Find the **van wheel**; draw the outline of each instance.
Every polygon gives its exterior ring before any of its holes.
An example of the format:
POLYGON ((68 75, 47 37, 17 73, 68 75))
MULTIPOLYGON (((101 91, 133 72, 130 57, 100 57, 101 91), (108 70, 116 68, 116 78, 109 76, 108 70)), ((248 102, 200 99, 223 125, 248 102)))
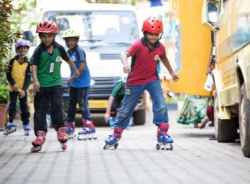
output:
POLYGON ((237 124, 238 118, 234 118, 227 120, 222 120, 218 118, 219 107, 218 102, 218 98, 216 93, 215 92, 214 109, 214 115, 215 133, 215 138, 216 138, 218 142, 233 142, 236 140, 237 136, 237 130, 238 126, 237 124))
POLYGON ((146 121, 146 114, 145 110, 139 110, 135 112, 134 111, 133 119, 134 117, 133 121, 135 125, 144 125, 146 121))
POLYGON ((241 88, 240 95, 239 114, 239 120, 240 134, 241 148, 244 155, 244 156, 249 157, 250 157, 250 113, 249 115, 250 109, 250 102, 247 98, 246 96, 246 92, 244 82, 241 88))

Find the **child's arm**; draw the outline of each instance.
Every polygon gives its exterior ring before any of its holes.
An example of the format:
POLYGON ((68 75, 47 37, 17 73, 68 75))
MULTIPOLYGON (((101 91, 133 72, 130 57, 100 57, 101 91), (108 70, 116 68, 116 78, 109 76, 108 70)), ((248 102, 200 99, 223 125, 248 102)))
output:
POLYGON ((35 92, 39 92, 40 88, 40 86, 37 76, 37 65, 32 65, 32 71, 33 85, 35 92))
MULTIPOLYGON (((86 63, 84 62, 79 62, 79 75, 80 75, 85 71, 86 63)), ((74 74, 68 81, 68 86, 70 86, 70 84, 77 78, 74 74)))
POLYGON ((13 65, 14 59, 11 59, 8 65, 8 70, 6 74, 6 77, 8 81, 11 85, 12 86, 12 90, 15 92, 18 92, 18 88, 14 79, 11 74, 13 65))
POLYGON ((161 59, 161 60, 163 64, 168 70, 170 74, 175 82, 179 80, 179 77, 176 75, 171 66, 168 59, 167 58, 165 59, 161 59))
POLYGON ((74 72, 74 76, 77 77, 79 76, 79 72, 76 67, 74 63, 70 58, 67 62, 68 63, 70 67, 72 67, 74 72))
POLYGON ((123 65, 123 69, 124 73, 127 73, 125 74, 130 73, 131 73, 131 67, 128 62, 127 58, 130 57, 130 56, 128 52, 122 52, 121 55, 121 61, 123 65))
POLYGON ((20 93, 20 98, 21 98, 25 97, 26 93, 27 90, 30 84, 31 76, 30 68, 30 64, 28 64, 25 74, 25 78, 24 83, 22 89, 20 93))
POLYGON ((104 116, 105 121, 107 124, 110 118, 110 114, 111 108, 115 98, 111 95, 110 95, 107 106, 105 115, 104 116))
POLYGON ((75 65, 73 61, 70 59, 65 50, 62 46, 59 46, 58 48, 61 54, 63 60, 65 60, 69 65, 69 66, 73 68, 74 72, 74 76, 77 77, 79 76, 79 74, 78 70, 77 70, 75 65))
POLYGON ((67 61, 70 66, 71 67, 72 67, 74 71, 74 75, 69 79, 67 83, 68 87, 70 87, 70 85, 78 76, 79 78, 79 72, 76 67, 74 63, 70 58, 68 61, 67 61))

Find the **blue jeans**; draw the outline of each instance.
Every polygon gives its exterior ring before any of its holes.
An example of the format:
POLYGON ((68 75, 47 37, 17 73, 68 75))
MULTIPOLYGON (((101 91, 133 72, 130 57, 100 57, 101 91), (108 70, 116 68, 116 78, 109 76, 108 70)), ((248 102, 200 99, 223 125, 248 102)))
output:
POLYGON ((167 107, 162 92, 161 85, 159 80, 155 80, 153 81, 142 85, 134 86, 126 86, 126 93, 123 101, 122 106, 118 115, 118 120, 115 125, 116 126, 120 128, 124 129, 128 126, 129 122, 130 119, 133 113, 137 103, 140 97, 144 90, 148 91, 152 99, 153 105, 153 123, 158 126, 162 124, 162 123, 166 123, 168 122, 168 118, 167 107))
POLYGON ((69 104, 68 109, 67 122, 71 122, 75 121, 76 107, 77 103, 79 106, 80 111, 82 115, 83 120, 84 119, 88 119, 90 120, 92 119, 88 105, 88 99, 89 91, 89 87, 83 87, 79 88, 71 87, 70 88, 69 104))

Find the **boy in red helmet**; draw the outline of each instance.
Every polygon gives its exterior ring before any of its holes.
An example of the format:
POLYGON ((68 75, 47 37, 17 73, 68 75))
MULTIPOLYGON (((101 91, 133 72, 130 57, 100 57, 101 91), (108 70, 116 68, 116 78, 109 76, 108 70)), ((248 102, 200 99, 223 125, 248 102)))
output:
POLYGON ((144 21, 143 24, 142 30, 144 34, 144 38, 140 39, 130 46, 126 51, 121 53, 121 59, 123 66, 123 72, 129 74, 127 81, 126 91, 123 103, 118 116, 118 120, 115 125, 113 134, 109 136, 109 138, 105 140, 106 143, 103 149, 107 149, 111 147, 117 148, 119 139, 120 140, 123 130, 128 126, 129 120, 131 116, 139 98, 145 89, 147 90, 151 96, 153 103, 153 111, 154 115, 153 122, 157 127, 157 140, 158 142, 156 146, 157 149, 163 149, 172 150, 173 148, 172 146, 173 140, 167 133, 169 127, 168 118, 167 107, 162 92, 158 74, 157 69, 157 65, 160 60, 168 70, 174 81, 178 81, 179 77, 174 73, 166 55, 164 45, 159 42, 163 31, 163 26, 162 21, 154 17, 150 17, 144 21), (127 59, 127 58, 132 56, 132 62, 130 66, 127 59))
POLYGON ((78 77, 79 73, 75 66, 73 62, 68 56, 64 48, 55 41, 55 37, 58 31, 57 25, 51 21, 43 21, 45 22, 40 22, 37 26, 36 32, 38 33, 41 40, 41 44, 35 50, 31 59, 32 69, 32 73, 35 96, 34 99, 34 107, 35 111, 34 118, 34 130, 37 137, 32 143, 33 147, 32 146, 31 152, 37 152, 41 150, 42 146, 45 141, 45 137, 47 132, 46 113, 49 106, 49 101, 51 104, 51 117, 54 124, 58 139, 61 144, 63 150, 66 150, 67 146, 66 143, 68 139, 66 132, 66 127, 63 121, 62 100, 62 82, 60 70, 62 61, 62 59, 66 61, 73 69, 76 77, 78 77))

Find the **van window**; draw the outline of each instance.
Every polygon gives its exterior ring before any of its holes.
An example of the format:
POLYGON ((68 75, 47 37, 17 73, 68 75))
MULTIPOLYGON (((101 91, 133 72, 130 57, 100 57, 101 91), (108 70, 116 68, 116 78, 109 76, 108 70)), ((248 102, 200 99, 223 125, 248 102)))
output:
POLYGON ((59 34, 56 38, 59 43, 63 41, 62 36, 63 32, 67 29, 72 29, 76 31, 80 34, 80 44, 84 47, 90 47, 107 44, 131 44, 136 41, 139 37, 139 33, 135 16, 133 12, 127 11, 49 11, 44 13, 43 20, 52 20, 56 22, 58 26, 59 30, 59 34))

